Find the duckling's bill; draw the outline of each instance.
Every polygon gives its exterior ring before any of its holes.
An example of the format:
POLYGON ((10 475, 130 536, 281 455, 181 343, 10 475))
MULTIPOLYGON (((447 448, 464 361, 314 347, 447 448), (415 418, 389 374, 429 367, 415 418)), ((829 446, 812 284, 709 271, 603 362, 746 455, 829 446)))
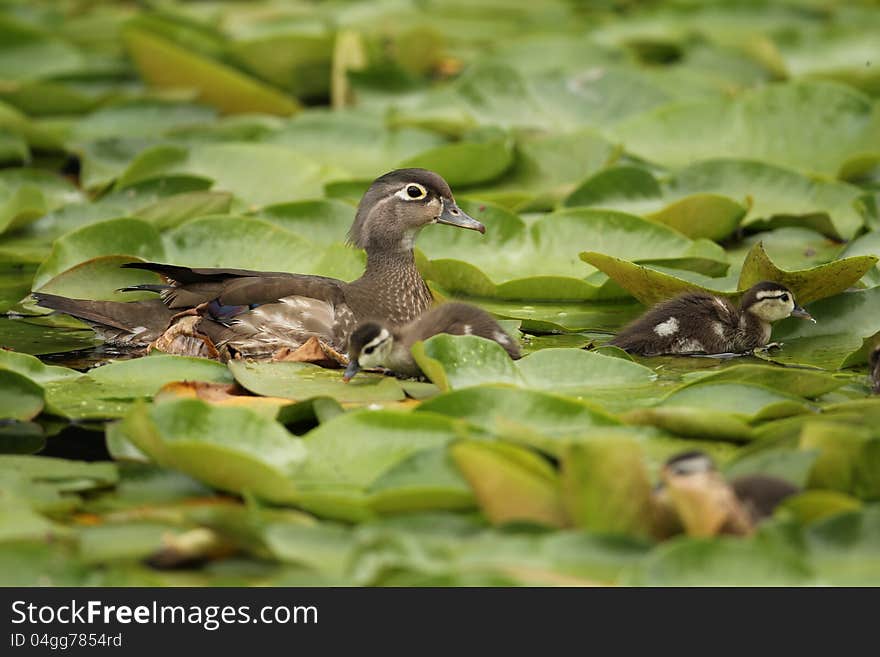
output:
POLYGON ((792 310, 791 315, 793 317, 808 320, 814 323, 817 323, 815 319, 810 314, 807 310, 800 306, 797 306, 792 310))
POLYGON ((359 362, 355 359, 351 359, 343 375, 343 382, 347 383, 357 374, 360 369, 359 362))
POLYGON ((462 211, 452 199, 445 198, 442 200, 443 206, 441 214, 437 219, 437 223, 449 225, 477 231, 484 235, 486 230, 485 226, 462 211))

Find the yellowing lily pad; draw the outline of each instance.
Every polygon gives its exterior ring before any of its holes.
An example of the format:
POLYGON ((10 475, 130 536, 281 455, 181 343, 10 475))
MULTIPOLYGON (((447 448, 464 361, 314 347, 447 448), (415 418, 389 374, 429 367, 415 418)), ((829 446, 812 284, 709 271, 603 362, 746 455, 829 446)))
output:
POLYGON ((158 87, 196 89, 200 99, 226 113, 261 112, 285 116, 293 114, 300 108, 296 100, 240 72, 184 48, 167 39, 145 30, 136 28, 128 28, 123 35, 131 55, 142 74, 150 83, 158 87))

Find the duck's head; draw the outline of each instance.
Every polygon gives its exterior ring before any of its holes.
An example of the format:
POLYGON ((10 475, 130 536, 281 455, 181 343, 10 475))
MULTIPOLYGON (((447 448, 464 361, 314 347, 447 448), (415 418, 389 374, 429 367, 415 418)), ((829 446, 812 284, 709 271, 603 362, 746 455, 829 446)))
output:
POLYGON ((750 288, 743 297, 740 306, 743 311, 748 312, 765 322, 772 323, 791 316, 816 322, 814 318, 803 308, 797 304, 793 294, 786 286, 775 282, 765 281, 757 284, 750 288))
POLYGON ((365 322, 358 326, 351 334, 348 347, 349 363, 343 377, 346 382, 353 378, 361 368, 369 369, 382 366, 386 362, 394 343, 394 338, 390 330, 376 322, 365 322))
POLYGON ((485 226, 463 212, 457 205, 448 184, 440 175, 425 169, 411 168, 392 171, 376 179, 362 198, 353 224, 349 232, 349 241, 356 246, 369 250, 383 250, 388 251, 411 250, 416 236, 421 229, 429 224, 438 223, 484 232, 485 226))

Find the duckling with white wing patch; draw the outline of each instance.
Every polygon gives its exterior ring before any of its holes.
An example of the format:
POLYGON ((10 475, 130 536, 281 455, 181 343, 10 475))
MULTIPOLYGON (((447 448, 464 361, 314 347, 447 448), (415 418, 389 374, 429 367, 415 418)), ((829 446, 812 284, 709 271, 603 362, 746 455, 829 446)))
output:
POLYGON ((792 292, 785 286, 775 282, 765 281, 755 285, 745 293, 738 307, 721 297, 705 292, 690 292, 660 303, 621 330, 610 343, 634 354, 645 356, 676 354, 717 354, 744 353, 769 346, 772 323, 791 316, 815 321, 806 310, 798 305, 792 292))

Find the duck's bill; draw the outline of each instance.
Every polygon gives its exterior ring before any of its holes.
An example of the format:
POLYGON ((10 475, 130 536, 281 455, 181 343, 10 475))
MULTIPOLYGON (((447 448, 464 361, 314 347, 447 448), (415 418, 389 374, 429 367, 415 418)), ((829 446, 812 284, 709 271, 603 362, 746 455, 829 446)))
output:
POLYGON ((347 383, 349 381, 357 374, 360 368, 357 360, 351 360, 348 365, 343 375, 343 381, 347 383))
POLYGON ((455 202, 448 199, 444 199, 443 204, 443 210, 437 221, 438 223, 474 230, 485 234, 485 226, 462 211, 455 202))
POLYGON ((811 321, 816 324, 816 320, 802 307, 795 307, 795 309, 791 312, 791 316, 794 317, 811 321))

